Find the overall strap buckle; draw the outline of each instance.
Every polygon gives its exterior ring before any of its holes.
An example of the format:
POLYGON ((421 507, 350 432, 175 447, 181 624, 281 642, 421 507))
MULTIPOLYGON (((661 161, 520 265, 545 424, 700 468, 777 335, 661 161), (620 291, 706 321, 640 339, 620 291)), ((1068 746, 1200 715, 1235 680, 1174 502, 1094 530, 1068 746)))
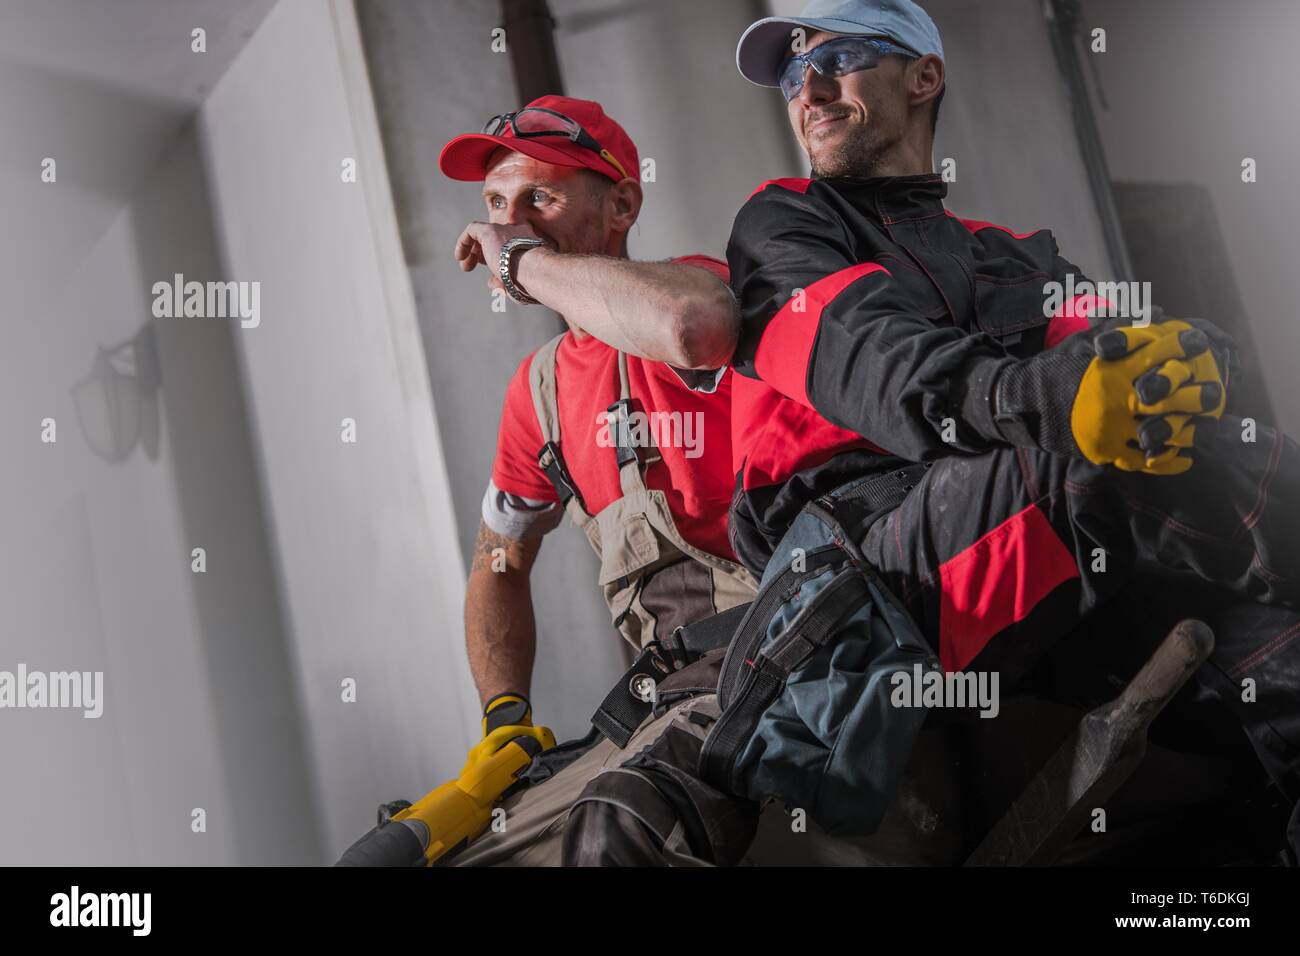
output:
POLYGON ((620 469, 636 460, 640 467, 645 467, 659 458, 648 423, 644 424, 644 440, 640 442, 635 441, 632 426, 632 415, 642 415, 641 421, 646 421, 639 401, 633 398, 620 398, 608 407, 606 417, 616 452, 617 465, 620 469))
POLYGON ((576 499, 580 507, 586 511, 582 497, 565 464, 559 445, 548 441, 539 452, 537 458, 538 464, 548 480, 555 489, 562 507, 566 507, 571 499, 576 499))

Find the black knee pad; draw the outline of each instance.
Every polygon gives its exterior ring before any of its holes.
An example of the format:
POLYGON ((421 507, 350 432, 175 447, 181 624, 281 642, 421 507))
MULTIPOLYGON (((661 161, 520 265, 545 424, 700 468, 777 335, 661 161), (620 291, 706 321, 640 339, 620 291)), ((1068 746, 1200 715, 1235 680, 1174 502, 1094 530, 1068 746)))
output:
POLYGON ((688 854, 705 863, 724 866, 737 864, 752 841, 757 828, 758 804, 720 792, 698 778, 696 771, 702 739, 677 727, 669 727, 661 737, 617 768, 603 772, 587 785, 570 814, 563 845, 564 865, 664 865, 664 848, 672 841, 674 854, 688 854))
POLYGON ((563 840, 562 861, 564 866, 652 866, 665 864, 662 851, 678 824, 675 808, 647 777, 635 771, 617 768, 600 774, 587 785, 569 813, 563 840))

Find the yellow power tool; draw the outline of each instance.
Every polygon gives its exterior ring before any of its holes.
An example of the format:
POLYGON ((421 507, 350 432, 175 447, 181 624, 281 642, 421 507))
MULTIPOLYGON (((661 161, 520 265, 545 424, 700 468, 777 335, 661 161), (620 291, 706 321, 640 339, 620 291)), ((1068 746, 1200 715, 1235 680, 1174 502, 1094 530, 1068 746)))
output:
POLYGON ((532 727, 530 722, 497 727, 472 749, 458 777, 438 787, 415 803, 388 815, 386 808, 380 808, 381 822, 346 851, 335 866, 431 866, 453 855, 486 830, 492 821, 492 808, 535 756, 555 745, 555 737, 547 727, 532 727))

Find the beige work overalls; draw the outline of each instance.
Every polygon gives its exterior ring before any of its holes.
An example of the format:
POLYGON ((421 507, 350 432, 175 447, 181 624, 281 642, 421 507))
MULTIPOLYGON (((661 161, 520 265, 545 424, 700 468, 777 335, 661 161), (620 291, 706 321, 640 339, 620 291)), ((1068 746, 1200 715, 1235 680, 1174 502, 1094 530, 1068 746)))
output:
MULTIPOLYGON (((683 625, 752 600, 758 587, 755 579, 745 567, 703 551, 684 541, 674 524, 664 492, 646 488, 643 469, 659 457, 651 428, 648 447, 640 450, 626 448, 626 416, 632 407, 625 353, 618 354, 619 400, 610 408, 609 429, 615 442, 622 496, 592 516, 563 462, 556 383, 556 351, 564 335, 558 336, 535 353, 530 370, 530 388, 544 444, 538 460, 573 522, 583 530, 600 560, 598 580, 611 613, 611 621, 635 651, 683 625)), ((450 861, 454 865, 559 865, 564 819, 587 783, 604 768, 613 767, 654 741, 671 726, 682 725, 694 707, 717 708, 712 695, 683 703, 658 718, 646 721, 622 748, 604 738, 583 756, 541 784, 532 786, 502 801, 504 830, 489 829, 450 861)))
MULTIPOLYGON (((647 430, 649 445, 639 454, 633 449, 617 448, 621 496, 594 515, 590 514, 563 466, 556 384, 556 352, 563 334, 536 352, 530 370, 530 388, 545 447, 539 453, 539 464, 553 482, 571 519, 583 530, 601 562, 598 577, 614 625, 637 652, 652 639, 664 638, 678 625, 693 622, 753 599, 757 582, 745 567, 689 545, 675 527, 665 493, 645 487, 643 469, 659 457, 652 429, 647 430)), ((616 443, 629 432, 625 417, 632 406, 625 353, 618 352, 619 400, 609 408, 609 430, 616 443)))

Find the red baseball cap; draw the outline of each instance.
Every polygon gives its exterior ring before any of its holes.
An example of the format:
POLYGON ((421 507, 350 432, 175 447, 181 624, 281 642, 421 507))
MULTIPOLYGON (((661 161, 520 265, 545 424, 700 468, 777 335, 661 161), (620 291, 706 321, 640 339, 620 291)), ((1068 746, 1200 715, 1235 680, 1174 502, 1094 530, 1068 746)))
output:
MULTIPOLYGON (((552 165, 587 168, 617 182, 626 177, 615 166, 597 152, 559 136, 517 137, 512 123, 499 135, 476 133, 457 136, 445 145, 439 157, 439 169, 449 178, 464 181, 482 181, 486 175, 488 159, 497 148, 504 147, 552 165)), ((548 95, 534 99, 526 108, 545 108, 575 121, 607 152, 621 164, 627 177, 636 178, 639 168, 639 158, 635 144, 620 125, 606 115, 598 102, 548 95)))

